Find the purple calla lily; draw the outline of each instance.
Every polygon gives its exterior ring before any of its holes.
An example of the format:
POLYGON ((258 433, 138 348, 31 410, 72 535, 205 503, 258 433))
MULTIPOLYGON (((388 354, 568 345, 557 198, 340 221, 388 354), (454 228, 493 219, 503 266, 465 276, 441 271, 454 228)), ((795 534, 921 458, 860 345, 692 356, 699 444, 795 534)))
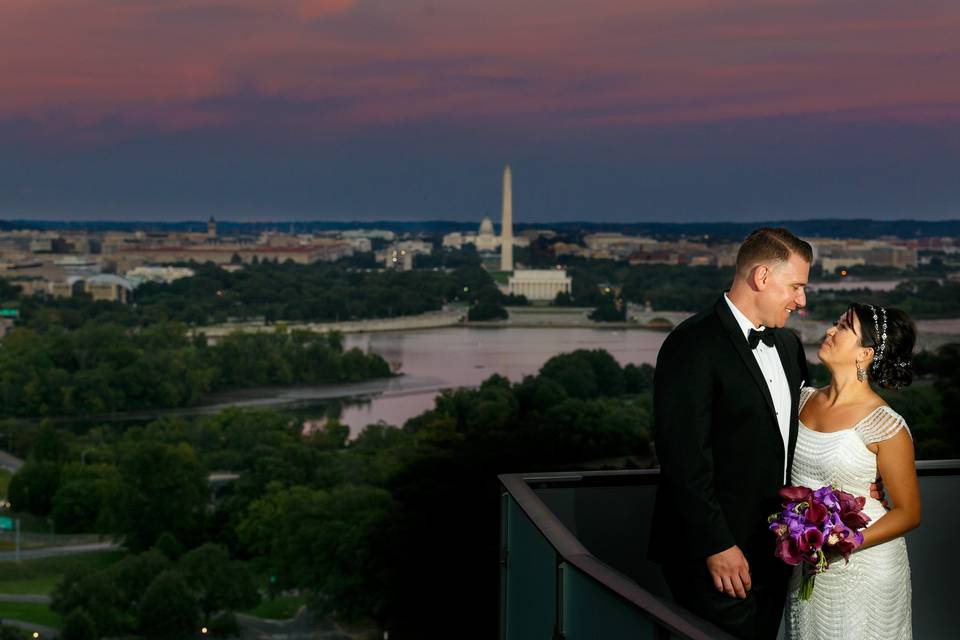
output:
POLYGON ((829 569, 828 553, 838 553, 848 562, 850 554, 863 544, 862 530, 871 519, 863 511, 866 499, 828 485, 816 490, 801 486, 784 487, 779 493, 783 501, 783 509, 768 518, 769 528, 777 537, 774 555, 789 565, 803 565, 799 598, 808 600, 812 593, 815 575, 829 569))

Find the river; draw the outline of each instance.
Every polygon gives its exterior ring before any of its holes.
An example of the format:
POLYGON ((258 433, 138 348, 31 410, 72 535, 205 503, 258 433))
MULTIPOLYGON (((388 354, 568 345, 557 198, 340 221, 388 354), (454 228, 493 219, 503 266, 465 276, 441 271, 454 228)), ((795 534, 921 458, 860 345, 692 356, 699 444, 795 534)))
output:
MULTIPOLYGON (((554 355, 579 349, 605 349, 622 364, 653 364, 667 333, 642 329, 600 329, 584 327, 498 328, 460 327, 345 334, 345 346, 379 354, 403 375, 397 377, 334 385, 305 385, 239 390, 215 394, 201 406, 57 420, 73 424, 92 424, 106 422, 143 422, 163 416, 184 416, 211 415, 228 407, 258 408, 289 407, 312 425, 321 424, 327 416, 337 414, 355 437, 366 425, 380 421, 397 426, 432 407, 437 394, 444 389, 477 386, 494 373, 515 381, 538 372, 541 366, 554 355)), ((960 332, 960 319, 919 321, 920 333, 943 334, 943 341, 956 339, 960 332)), ((807 359, 816 363, 817 345, 806 345, 807 359)), ((810 339, 814 339, 829 323, 820 324, 810 339)))
POLYGON ((667 333, 636 329, 620 330, 577 328, 499 328, 493 329, 453 327, 410 332, 390 332, 346 335, 346 347, 373 351, 401 370, 405 376, 390 382, 383 392, 366 402, 345 407, 340 418, 355 434, 366 425, 380 421, 396 425, 433 407, 433 400, 440 389, 465 386, 476 386, 493 374, 500 374, 515 382, 535 372, 552 356, 577 349, 605 349, 622 364, 655 363, 657 353, 667 333))

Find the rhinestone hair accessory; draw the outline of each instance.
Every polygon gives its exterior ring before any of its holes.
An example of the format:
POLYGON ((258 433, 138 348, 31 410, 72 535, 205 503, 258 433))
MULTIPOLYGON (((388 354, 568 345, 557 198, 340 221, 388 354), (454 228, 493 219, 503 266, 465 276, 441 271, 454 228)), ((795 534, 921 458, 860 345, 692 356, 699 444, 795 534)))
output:
POLYGON ((871 368, 875 370, 882 359, 887 337, 887 314, 884 307, 879 307, 880 316, 878 316, 878 309, 872 305, 868 305, 871 310, 876 332, 879 336, 879 346, 876 352, 871 368))

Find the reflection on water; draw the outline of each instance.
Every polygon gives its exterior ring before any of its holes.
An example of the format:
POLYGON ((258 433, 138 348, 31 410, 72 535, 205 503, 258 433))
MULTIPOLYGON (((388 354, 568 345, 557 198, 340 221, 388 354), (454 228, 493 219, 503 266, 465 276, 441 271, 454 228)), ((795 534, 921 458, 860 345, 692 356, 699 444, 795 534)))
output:
MULTIPOLYGON (((401 370, 407 376, 437 380, 439 388, 470 387, 477 386, 492 374, 500 374, 515 382, 534 373, 552 356, 577 349, 603 349, 608 351, 622 364, 653 364, 666 333, 635 329, 625 330, 526 328, 483 329, 454 327, 411 332, 392 332, 346 335, 346 347, 373 351, 401 370)), ((340 420, 350 426, 354 435, 366 425, 380 421, 399 426, 407 420, 433 407, 436 390, 414 392, 385 393, 365 403, 345 407, 340 420)))

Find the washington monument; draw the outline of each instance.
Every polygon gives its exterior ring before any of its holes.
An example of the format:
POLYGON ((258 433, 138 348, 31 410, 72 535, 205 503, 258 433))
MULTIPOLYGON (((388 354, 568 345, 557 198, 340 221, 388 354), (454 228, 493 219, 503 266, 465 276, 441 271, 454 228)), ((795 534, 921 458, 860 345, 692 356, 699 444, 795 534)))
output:
POLYGON ((501 230, 501 240, 500 244, 501 252, 501 260, 500 271, 513 272, 513 241, 512 218, 512 183, 510 167, 507 165, 504 170, 503 185, 503 196, 501 230))

